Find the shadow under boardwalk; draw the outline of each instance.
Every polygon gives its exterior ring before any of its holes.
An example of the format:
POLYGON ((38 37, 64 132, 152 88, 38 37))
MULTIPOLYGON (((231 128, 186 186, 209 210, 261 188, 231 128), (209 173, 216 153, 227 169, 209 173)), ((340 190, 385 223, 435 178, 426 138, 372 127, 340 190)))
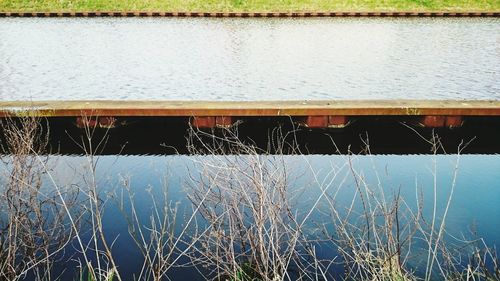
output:
MULTIPOLYGON (((74 117, 48 117, 41 120, 43 134, 48 134, 49 143, 45 152, 57 154, 85 154, 91 139, 93 153, 104 155, 119 154, 131 155, 152 154, 192 154, 245 153, 239 145, 243 144, 252 145, 259 153, 312 154, 364 153, 379 154, 425 154, 433 152, 433 142, 439 144, 436 153, 457 153, 459 148, 464 148, 460 153, 479 154, 494 154, 500 152, 500 117, 494 116, 484 117, 471 116, 464 120, 460 127, 452 128, 446 126, 437 128, 424 127, 412 118, 404 116, 359 116, 344 126, 333 128, 312 128, 289 117, 240 117, 237 123, 225 127, 203 128, 193 127, 192 118, 182 117, 129 117, 123 116, 113 122, 117 122, 111 129, 104 126, 81 126, 74 117)), ((4 131, 1 135, 2 153, 9 153, 6 143, 4 131)), ((16 123, 20 123, 20 118, 11 118, 16 123)))

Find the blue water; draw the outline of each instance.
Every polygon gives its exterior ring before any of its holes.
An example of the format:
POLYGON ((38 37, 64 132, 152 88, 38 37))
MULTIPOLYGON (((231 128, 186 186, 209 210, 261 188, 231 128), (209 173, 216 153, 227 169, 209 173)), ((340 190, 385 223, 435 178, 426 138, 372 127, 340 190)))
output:
MULTIPOLYGON (((434 175, 436 175, 437 213, 437 223, 442 220, 447 199, 451 193, 455 167, 458 167, 456 181, 449 211, 446 218, 446 226, 447 232, 444 239, 452 243, 458 243, 453 237, 464 237, 468 239, 480 237, 490 246, 500 243, 500 181, 497 175, 500 168, 500 155, 379 155, 375 156, 351 156, 352 168, 362 177, 371 190, 384 193, 389 198, 400 189, 401 197, 412 211, 417 209, 417 196, 423 195, 423 218, 430 219, 433 212, 434 188, 434 175)), ((190 179, 199 177, 198 161, 205 163, 219 163, 221 156, 100 156, 97 168, 98 189, 104 194, 122 194, 123 188, 119 180, 124 177, 130 179, 130 189, 135 195, 135 205, 146 228, 152 209, 152 202, 146 190, 150 190, 157 200, 162 203, 162 187, 168 185, 170 202, 179 202, 179 217, 181 222, 185 222, 192 209, 191 202, 186 198, 192 183, 190 179)), ((336 201, 339 206, 349 206, 355 192, 355 186, 351 171, 346 164, 349 160, 349 156, 329 155, 311 155, 307 156, 286 156, 274 158, 283 161, 290 175, 290 190, 299 192, 294 201, 299 212, 307 212, 320 194, 320 186, 327 189, 327 194, 332 195, 337 193, 336 201), (338 171, 334 177, 331 170, 338 171)), ((106 235, 113 242, 113 252, 123 277, 128 279, 140 270, 142 260, 136 247, 128 233, 128 228, 123 213, 117 209, 117 200, 120 196, 111 198, 106 196, 104 223, 106 235)), ((85 173, 86 157, 54 156, 58 158, 53 174, 58 183, 81 183, 81 175, 85 173)), ((319 223, 328 223, 329 217, 315 210, 305 228, 313 236, 319 223)), ((177 280, 188 278, 200 279, 198 273, 191 268, 178 268, 169 273, 177 280)), ((333 258, 337 253, 331 245, 317 251, 324 258, 333 258)), ((230 156, 229 159, 247 159, 251 156, 230 156)), ((325 210, 326 205, 322 199, 317 210, 325 210)), ((359 200, 355 204, 356 210, 362 210, 359 200)), ((67 269, 72 262, 62 264, 67 269)), ((269 158, 277 156, 260 156, 269 158)))

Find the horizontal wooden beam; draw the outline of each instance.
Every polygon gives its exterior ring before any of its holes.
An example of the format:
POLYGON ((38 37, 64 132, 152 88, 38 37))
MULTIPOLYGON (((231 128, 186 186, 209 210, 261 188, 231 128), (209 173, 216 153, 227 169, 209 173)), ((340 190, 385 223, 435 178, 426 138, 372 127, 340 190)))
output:
POLYGON ((29 116, 52 117, 91 116, 164 116, 190 117, 195 116, 323 116, 327 115, 354 116, 419 116, 430 115, 439 116, 443 115, 450 116, 500 116, 500 101, 491 100, 487 101, 445 100, 352 100, 308 101, 143 101, 122 101, 100 100, 98 101, 0 101, 0 117, 16 117, 29 116))
POLYGON ((0 17, 223 17, 240 18, 263 17, 269 18, 298 17, 500 17, 500 11, 370 11, 363 12, 359 11, 306 12, 215 12, 177 11, 179 12, 163 11, 46 11, 36 12, 0 11, 0 17))

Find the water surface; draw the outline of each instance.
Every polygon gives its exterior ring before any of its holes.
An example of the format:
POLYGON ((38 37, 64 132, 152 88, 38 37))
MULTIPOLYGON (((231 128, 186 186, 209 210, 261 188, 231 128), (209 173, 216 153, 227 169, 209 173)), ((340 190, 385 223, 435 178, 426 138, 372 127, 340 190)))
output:
MULTIPOLYGON (((500 165, 500 155, 380 155, 376 156, 352 156, 351 161, 354 170, 363 177, 370 190, 385 193, 389 201, 399 191, 404 202, 401 208, 416 211, 421 204, 423 218, 428 221, 432 218, 434 197, 436 200, 436 219, 439 224, 444 217, 448 198, 452 198, 449 211, 446 215, 446 233, 443 238, 451 245, 461 245, 461 239, 483 238, 487 246, 498 245, 500 238, 500 220, 500 183, 497 176, 500 165), (455 186, 453 182, 456 166, 458 170, 455 186), (434 185, 434 174, 438 177, 434 185)), ((159 205, 163 204, 162 187, 168 186, 168 202, 179 203, 179 215, 178 232, 185 225, 192 209, 186 194, 192 192, 192 180, 200 177, 199 163, 211 164, 225 162, 221 156, 103 156, 98 159, 97 172, 97 185, 105 199, 104 224, 106 235, 113 243, 113 252, 123 277, 129 280, 141 270, 142 258, 129 234, 129 226, 124 216, 131 211, 126 206, 124 212, 119 211, 118 202, 128 197, 129 191, 133 194, 137 215, 143 221, 144 229, 148 228, 150 216, 154 210, 149 192, 155 195, 159 205), (124 190, 123 179, 127 177, 130 189, 124 190), (109 198, 106 194, 116 194, 109 198)), ((336 205, 340 211, 354 202, 355 210, 361 210, 362 203, 355 195, 356 187, 349 168, 345 165, 349 160, 348 156, 332 155, 296 156, 261 156, 263 161, 272 160, 284 165, 289 172, 289 191, 294 194, 294 209, 297 214, 307 213, 319 198, 319 203, 306 223, 304 229, 313 235, 323 235, 316 231, 319 225, 328 225, 331 218, 321 190, 326 190, 326 196, 336 196, 336 205)), ((88 157, 52 156, 54 160, 51 173, 57 185, 81 184, 83 188, 82 176, 88 175, 88 157)), ((192 267, 176 268, 170 275, 174 280, 187 279, 202 280, 192 267)), ((64 279, 69 280, 74 276, 73 267, 78 264, 74 261, 57 263, 56 270, 66 270, 64 279)), ((332 259, 337 255, 334 245, 329 248, 318 248, 321 258, 332 259)), ((414 245, 410 262, 418 262, 418 244, 414 245)), ((230 156, 226 159, 237 159, 243 163, 253 156, 230 156)), ((470 253, 468 248, 463 248, 461 253, 465 257, 470 253)), ((47 188, 54 188, 52 181, 46 181, 47 188)), ((75 249, 68 249, 68 255, 79 248, 75 245, 75 249)), ((401 221, 405 217, 402 210, 401 221)))
POLYGON ((44 18, 0 18, 0 100, 93 99, 234 100, 375 99, 500 99, 500 20, 492 18, 466 19, 397 19, 389 18, 253 19, 115 18, 69 19, 44 18))

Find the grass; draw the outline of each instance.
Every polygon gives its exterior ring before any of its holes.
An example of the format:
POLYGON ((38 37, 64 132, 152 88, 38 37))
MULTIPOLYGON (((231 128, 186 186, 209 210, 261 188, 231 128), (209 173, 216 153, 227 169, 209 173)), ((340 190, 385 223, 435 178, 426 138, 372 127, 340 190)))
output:
POLYGON ((153 11, 169 11, 232 12, 293 11, 420 11, 500 11, 500 0, 337 0, 221 0, 145 0, 141 1, 133 0, 0 0, 0 11, 21 12, 68 11, 128 11, 132 10, 153 11))

